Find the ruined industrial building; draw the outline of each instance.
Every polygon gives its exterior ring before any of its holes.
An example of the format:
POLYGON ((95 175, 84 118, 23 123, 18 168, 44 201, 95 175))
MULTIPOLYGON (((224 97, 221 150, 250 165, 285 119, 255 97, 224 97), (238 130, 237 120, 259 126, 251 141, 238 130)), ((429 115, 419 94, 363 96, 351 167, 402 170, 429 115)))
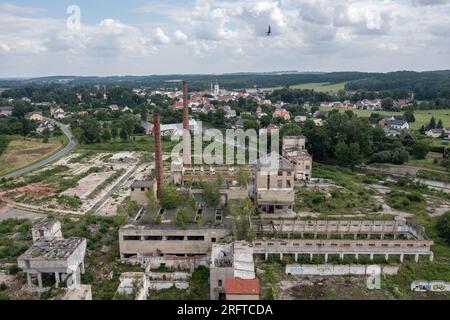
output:
POLYGON ((32 228, 33 240, 34 244, 23 254, 18 259, 18 265, 26 274, 29 288, 34 286, 34 279, 37 279, 37 287, 43 288, 42 274, 52 274, 55 278, 56 288, 62 280, 67 280, 69 276, 71 280, 71 287, 80 285, 80 275, 85 272, 84 259, 86 252, 87 241, 83 238, 73 238, 63 239, 61 231, 61 224, 58 220, 46 219, 32 228))
MULTIPOLYGON (((383 255, 386 260, 395 255, 402 263, 406 256, 412 256, 417 263, 422 257, 433 261, 432 241, 428 239, 422 227, 399 217, 394 220, 379 221, 365 220, 311 220, 298 217, 294 211, 296 183, 305 183, 312 179, 313 160, 306 148, 306 138, 301 136, 283 137, 281 155, 273 153, 244 168, 249 174, 250 180, 246 189, 232 184, 236 179, 236 169, 225 166, 194 166, 186 152, 191 148, 184 148, 183 159, 173 159, 170 169, 164 169, 159 114, 155 118, 155 181, 135 181, 131 187, 131 197, 140 207, 138 214, 119 230, 120 256, 122 260, 156 268, 162 266, 192 270, 201 265, 210 267, 210 299, 259 299, 260 284, 256 274, 254 258, 267 260, 269 256, 277 256, 280 260, 289 255, 296 262, 305 255, 311 262, 315 256, 321 256, 326 264, 331 256, 337 256, 341 259, 349 255, 357 259, 364 254, 372 261, 376 255, 383 255), (195 198, 196 208, 195 216, 189 223, 181 225, 172 222, 176 209, 168 210, 160 207, 154 221, 150 222, 144 219, 149 191, 154 193, 159 200, 161 187, 166 184, 176 184, 179 194, 187 194, 195 198), (257 209, 257 216, 249 218, 249 230, 255 237, 249 241, 236 241, 233 237, 233 220, 226 211, 227 204, 250 198, 257 209), (204 189, 196 188, 192 182, 215 180, 219 177, 224 181, 220 187, 221 204, 215 207, 206 207, 203 198, 204 189), (276 159, 278 165, 274 167, 270 165, 270 160, 276 159)), ((184 147, 190 145, 190 135, 184 133, 184 147)), ((184 102, 184 123, 188 120, 187 106, 184 102)), ((148 276, 139 273, 138 277, 146 283, 148 276)), ((296 270, 294 265, 288 270, 296 270)), ((128 283, 124 280, 124 289, 128 283)))

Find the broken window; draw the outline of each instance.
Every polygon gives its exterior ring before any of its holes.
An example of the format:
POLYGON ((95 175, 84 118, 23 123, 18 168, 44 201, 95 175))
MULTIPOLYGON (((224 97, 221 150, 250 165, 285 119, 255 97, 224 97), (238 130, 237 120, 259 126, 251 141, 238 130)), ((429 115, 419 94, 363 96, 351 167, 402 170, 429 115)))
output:
POLYGON ((139 236, 123 236, 123 240, 126 241, 140 241, 141 239, 141 237, 139 236))
POLYGON ((204 236, 189 236, 187 237, 189 241, 204 241, 204 236))
POLYGON ((184 236, 169 236, 168 235, 167 240, 172 241, 182 241, 184 240, 184 236))

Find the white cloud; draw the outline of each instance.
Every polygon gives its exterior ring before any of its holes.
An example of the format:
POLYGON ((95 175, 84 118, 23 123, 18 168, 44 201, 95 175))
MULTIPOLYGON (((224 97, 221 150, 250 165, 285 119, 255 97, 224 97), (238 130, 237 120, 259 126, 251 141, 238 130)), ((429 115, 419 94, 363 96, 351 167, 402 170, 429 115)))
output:
MULTIPOLYGON (((82 24, 81 30, 67 30, 64 20, 25 15, 13 6, 0 4, 0 75, 9 75, 20 68, 30 68, 38 73, 67 73, 65 67, 72 64, 76 73, 86 70, 90 72, 131 73, 135 70, 140 73, 175 72, 190 73, 272 70, 278 69, 331 70, 358 70, 381 71, 404 68, 448 68, 450 45, 448 41, 450 8, 449 1, 438 0, 266 0, 192 0, 179 5, 174 2, 151 2, 134 10, 135 14, 158 15, 157 19, 145 24, 126 23, 113 18, 102 20, 95 24, 82 24), (180 49, 188 53, 182 64, 173 63, 180 49), (271 37, 265 35, 269 24, 272 30, 271 37)), ((27 14, 39 13, 29 8, 27 14)))
POLYGON ((180 30, 178 30, 174 32, 174 38, 176 43, 179 44, 187 43, 188 39, 187 35, 180 30))
POLYGON ((160 27, 156 28, 156 35, 157 43, 162 44, 169 44, 171 40, 170 39, 164 32, 160 27))
POLYGON ((17 14, 23 14, 30 15, 34 14, 47 12, 48 11, 44 8, 35 7, 27 6, 21 6, 6 2, 4 3, 0 3, 0 11, 17 14))

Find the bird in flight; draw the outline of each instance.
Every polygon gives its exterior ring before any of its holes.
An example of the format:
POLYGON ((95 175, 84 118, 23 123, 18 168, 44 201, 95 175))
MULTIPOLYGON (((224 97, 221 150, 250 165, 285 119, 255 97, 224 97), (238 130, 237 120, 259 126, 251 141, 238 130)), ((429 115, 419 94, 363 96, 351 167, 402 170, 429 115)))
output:
POLYGON ((266 32, 267 36, 270 36, 272 32, 271 31, 271 27, 269 24, 268 30, 267 34, 266 32))

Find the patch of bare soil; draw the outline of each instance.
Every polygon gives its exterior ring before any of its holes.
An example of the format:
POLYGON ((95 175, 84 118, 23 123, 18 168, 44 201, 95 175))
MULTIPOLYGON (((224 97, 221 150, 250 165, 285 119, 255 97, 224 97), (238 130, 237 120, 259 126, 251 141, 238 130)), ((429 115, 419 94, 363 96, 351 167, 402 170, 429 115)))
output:
POLYGON ((369 290, 366 286, 366 277, 356 276, 329 276, 325 277, 317 276, 310 276, 308 277, 299 277, 294 280, 287 280, 279 282, 279 294, 278 299, 283 300, 385 300, 390 299, 390 294, 383 290, 369 290))
POLYGON ((425 196, 427 205, 426 204, 426 209, 429 215, 433 217, 437 217, 442 215, 449 211, 450 211, 450 201, 442 199, 438 199, 427 196, 425 196))
POLYGON ((52 195, 57 191, 53 188, 48 185, 39 183, 35 183, 37 184, 31 184, 27 186, 21 187, 11 190, 6 194, 8 195, 12 195, 16 197, 20 197, 27 196, 31 197, 34 199, 39 199, 52 195))
POLYGON ((43 155, 51 152, 55 148, 52 146, 48 146, 50 147, 33 148, 35 149, 21 150, 16 152, 16 155, 23 155, 34 154, 43 155))

